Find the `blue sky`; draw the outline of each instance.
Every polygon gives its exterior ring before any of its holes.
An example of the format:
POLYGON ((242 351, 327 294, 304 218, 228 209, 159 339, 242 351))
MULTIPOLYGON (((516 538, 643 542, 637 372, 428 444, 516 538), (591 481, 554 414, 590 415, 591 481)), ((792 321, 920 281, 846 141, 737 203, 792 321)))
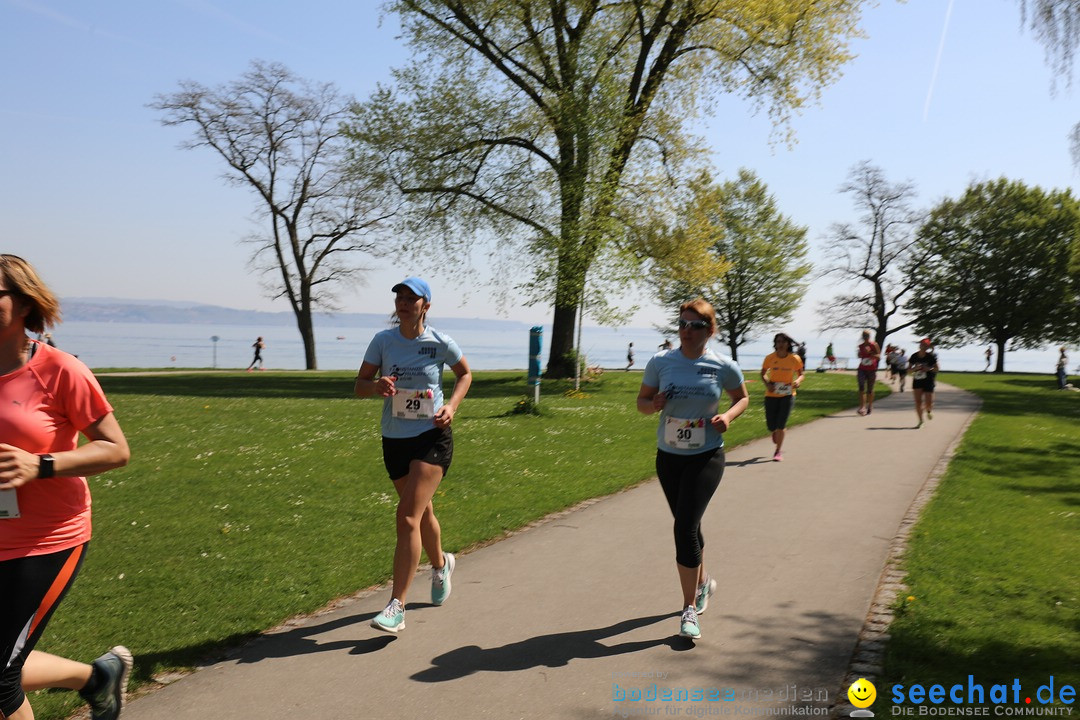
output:
MULTIPOLYGON (((392 23, 379 25, 378 3, 332 0, 289 3, 271 0, 104 0, 92 3, 54 0, 0 0, 0 61, 5 69, 0 82, 0 198, 6 228, 4 250, 30 258, 60 295, 197 301, 245 309, 288 310, 283 301, 269 302, 247 266, 248 248, 238 242, 253 230, 254 197, 221 181, 224 164, 209 150, 178 150, 188 130, 163 127, 148 103, 186 78, 213 86, 236 79, 255 58, 281 62, 308 79, 333 82, 344 92, 362 99, 406 57, 392 23)), ((1043 50, 1021 26, 1018 0, 885 0, 863 14, 867 39, 854 41, 857 57, 819 103, 793 120, 797 145, 770 145, 770 122, 736 99, 725 99, 699 129, 713 148, 720 177, 731 178, 742 165, 758 172, 776 196, 781 210, 808 228, 815 259, 830 224, 854 219, 850 200, 836 192, 855 163, 866 159, 881 167, 890 180, 912 180, 924 205, 959 195, 973 181, 1004 176, 1047 188, 1068 188, 1078 179, 1068 152, 1067 134, 1080 117, 1077 92, 1060 83, 1055 94, 1043 50)), ((495 317, 497 311, 482 291, 471 291, 467 305, 452 300, 463 293, 434 268, 377 262, 366 287, 342 296, 345 311, 382 313, 391 309, 389 287, 404 274, 423 273, 431 276, 437 314, 462 317, 495 317)), ((820 281, 788 330, 808 338, 816 324, 812 305, 832 292, 820 281)), ((668 314, 647 300, 632 324, 647 327, 668 314)), ((516 320, 550 322, 550 308, 514 309, 516 320)))

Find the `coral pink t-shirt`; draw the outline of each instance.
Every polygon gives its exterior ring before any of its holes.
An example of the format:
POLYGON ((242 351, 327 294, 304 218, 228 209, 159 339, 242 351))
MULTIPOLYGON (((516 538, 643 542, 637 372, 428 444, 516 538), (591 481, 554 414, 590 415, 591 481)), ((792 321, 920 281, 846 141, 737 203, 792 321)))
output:
MULTIPOLYGON (((36 454, 73 450, 77 447, 79 432, 113 411, 93 373, 75 357, 42 343, 36 343, 35 353, 26 366, 0 377, 0 441, 36 454)), ((0 519, 0 561, 21 557, 58 552, 87 542, 91 535, 91 502, 88 484, 84 477, 55 477, 47 479, 35 479, 16 489, 20 517, 0 519)))

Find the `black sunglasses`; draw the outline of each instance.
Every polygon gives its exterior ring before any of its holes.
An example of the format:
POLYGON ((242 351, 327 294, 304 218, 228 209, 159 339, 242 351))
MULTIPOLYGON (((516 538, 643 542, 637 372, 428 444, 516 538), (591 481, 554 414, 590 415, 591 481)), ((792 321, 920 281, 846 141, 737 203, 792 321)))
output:
POLYGON ((709 322, 704 320, 697 320, 687 321, 681 318, 678 321, 678 326, 680 329, 689 328, 697 330, 702 330, 709 327, 709 322))

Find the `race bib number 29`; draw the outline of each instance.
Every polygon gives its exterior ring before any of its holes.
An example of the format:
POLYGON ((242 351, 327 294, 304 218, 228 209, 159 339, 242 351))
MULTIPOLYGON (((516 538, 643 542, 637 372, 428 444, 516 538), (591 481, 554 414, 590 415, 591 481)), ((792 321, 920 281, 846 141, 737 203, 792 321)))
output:
POLYGON ((416 420, 433 418, 435 413, 434 404, 434 392, 429 388, 427 389, 398 389, 397 393, 392 396, 392 412, 394 417, 404 419, 416 420))

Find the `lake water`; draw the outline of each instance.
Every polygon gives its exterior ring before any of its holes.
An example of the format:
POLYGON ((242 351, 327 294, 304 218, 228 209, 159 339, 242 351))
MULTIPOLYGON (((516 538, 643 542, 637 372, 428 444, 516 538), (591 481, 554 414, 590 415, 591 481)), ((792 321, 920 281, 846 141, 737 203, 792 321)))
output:
MULTIPOLYGON (((295 327, 183 324, 66 322, 56 327, 52 333, 57 346, 80 357, 91 368, 122 367, 159 368, 246 368, 252 358, 252 343, 260 334, 267 345, 263 353, 267 369, 304 369, 303 347, 295 327)), ((528 328, 516 322, 479 320, 447 331, 461 347, 473 369, 526 369, 528 357, 528 328)), ((635 356, 634 369, 641 370, 664 339, 657 331, 647 328, 605 328, 585 326, 581 339, 589 364, 609 368, 624 368, 628 343, 634 342, 635 356)), ((331 325, 316 328, 316 351, 320 369, 357 369, 373 335, 386 327, 335 327, 331 325)), ((1029 351, 1013 351, 1006 354, 1006 371, 1053 373, 1058 353, 1056 349, 1029 351)), ((980 371, 985 365, 984 348, 972 347, 939 350, 943 370, 980 371)), ((740 347, 740 366, 753 372, 771 347, 768 339, 740 347)), ((812 369, 818 365, 826 343, 823 339, 816 348, 813 342, 808 343, 808 364, 812 369)), ((546 366, 550 327, 545 327, 542 358, 546 366)), ((835 344, 837 355, 845 355, 842 341, 835 344)), ((1075 352, 1070 361, 1070 373, 1077 359, 1075 352)), ((849 354, 854 354, 854 339, 849 354)), ((714 345, 722 353, 726 348, 714 345)))

